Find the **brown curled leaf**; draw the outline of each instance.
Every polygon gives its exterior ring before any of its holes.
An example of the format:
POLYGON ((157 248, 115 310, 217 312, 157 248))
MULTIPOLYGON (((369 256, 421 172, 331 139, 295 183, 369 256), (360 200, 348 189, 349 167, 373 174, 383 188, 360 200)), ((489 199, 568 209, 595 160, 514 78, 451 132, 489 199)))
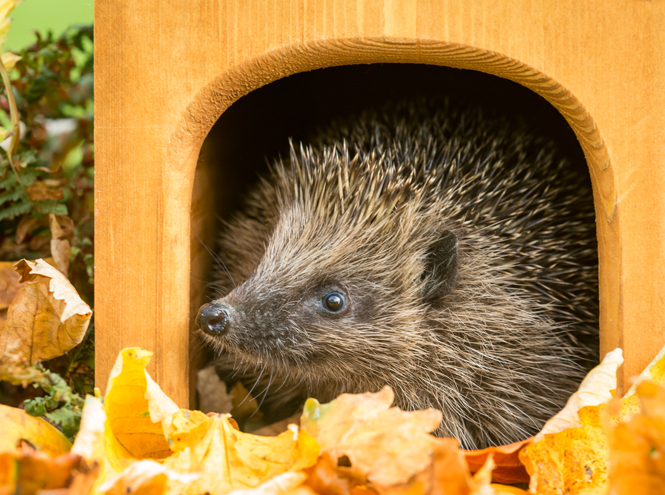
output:
POLYGON ((71 251, 71 246, 68 237, 73 230, 73 221, 68 217, 49 214, 49 224, 51 232, 51 237, 50 246, 51 254, 58 268, 66 275, 68 271, 71 251))
POLYGON ((9 307, 4 328, 0 332, 0 353, 4 353, 10 344, 19 343, 15 351, 31 363, 48 360, 62 355, 80 343, 84 336, 90 322, 91 310, 87 304, 83 302, 74 288, 63 274, 43 260, 33 262, 22 260, 15 264, 16 270, 21 276, 19 282, 25 284, 14 303, 9 307))

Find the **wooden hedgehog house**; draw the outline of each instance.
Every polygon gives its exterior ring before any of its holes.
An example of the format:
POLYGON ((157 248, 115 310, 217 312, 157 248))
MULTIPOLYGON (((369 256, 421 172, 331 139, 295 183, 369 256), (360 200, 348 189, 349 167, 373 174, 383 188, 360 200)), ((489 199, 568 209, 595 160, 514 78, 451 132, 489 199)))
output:
MULTIPOLYGON (((288 89, 290 76, 326 68, 372 64, 415 64, 476 71, 512 81, 543 98, 562 115, 583 151, 593 185, 600 266, 599 273, 601 354, 622 346, 626 360, 620 381, 638 374, 665 343, 665 56, 665 3, 633 0, 545 1, 518 0, 471 2, 463 0, 195 0, 163 3, 155 0, 98 0, 95 13, 96 199, 96 381, 103 388, 120 348, 138 345, 155 353, 148 371, 181 407, 190 404, 191 322, 203 298, 210 259, 196 237, 213 245, 216 216, 211 205, 237 186, 211 177, 237 177, 232 172, 242 169, 243 161, 228 161, 208 168, 200 150, 210 130, 231 105, 276 80, 288 89)), ((270 121, 271 104, 254 114, 270 121)), ((222 148, 229 124, 216 134, 222 148)))

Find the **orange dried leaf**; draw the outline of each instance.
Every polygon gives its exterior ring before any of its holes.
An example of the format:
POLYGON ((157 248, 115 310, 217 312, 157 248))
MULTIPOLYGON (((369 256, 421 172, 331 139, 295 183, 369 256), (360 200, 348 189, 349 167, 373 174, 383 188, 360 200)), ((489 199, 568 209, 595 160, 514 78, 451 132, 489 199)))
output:
POLYGON ((519 459, 519 454, 522 449, 532 441, 532 437, 520 442, 516 442, 512 444, 494 447, 490 447, 481 450, 465 451, 464 454, 470 470, 473 473, 478 471, 486 462, 488 457, 492 454, 495 465, 492 475, 495 482, 500 483, 512 484, 517 483, 528 483, 530 478, 523 464, 519 459))
POLYGON ((317 495, 311 488, 301 485, 307 477, 303 472, 286 472, 275 477, 263 483, 255 488, 246 490, 234 490, 230 495, 317 495))
POLYGON ((431 462, 431 455, 437 440, 428 433, 437 428, 441 420, 441 412, 431 409, 406 413, 398 408, 390 408, 394 395, 388 386, 380 392, 354 395, 344 394, 328 404, 322 405, 312 398, 306 402, 301 422, 304 431, 310 434, 337 464, 348 464, 355 476, 366 478, 375 487, 387 487, 407 482, 412 476, 424 470, 431 462))
POLYGON ((494 463, 491 454, 487 457, 486 461, 474 476, 470 475, 463 453, 459 448, 458 440, 445 438, 446 439, 438 439, 432 454, 432 463, 425 470, 413 477, 403 484, 393 486, 387 489, 379 490, 380 495, 493 495, 496 491, 491 487, 492 474, 494 463))
POLYGON ((81 299, 74 288, 62 273, 43 260, 33 262, 22 260, 15 264, 16 271, 21 275, 20 283, 25 283, 18 297, 9 307, 5 324, 0 334, 0 353, 4 353, 11 344, 20 343, 15 351, 31 363, 48 360, 62 355, 81 342, 89 325, 91 310, 81 299))
POLYGON ((36 495, 46 490, 63 490, 59 493, 71 495, 87 495, 90 491, 98 473, 98 467, 96 463, 90 464, 80 456, 69 453, 54 457, 45 452, 39 451, 26 451, 22 453, 0 453, 0 493, 5 494, 36 495))
POLYGON ((181 493, 182 488, 196 480, 201 475, 194 473, 177 473, 152 460, 141 460, 132 464, 118 475, 99 486, 99 491, 109 495, 156 495, 181 493))
POLYGON ((352 493, 357 489, 364 492, 367 491, 372 494, 376 494, 375 490, 367 489, 365 485, 367 481, 365 478, 347 467, 338 465, 338 462, 333 460, 327 452, 323 452, 314 466, 307 470, 307 480, 306 484, 310 487, 317 493, 321 493, 333 495, 348 495, 352 493))
POLYGON ((592 370, 583 381, 578 391, 572 395, 564 409, 547 422, 532 444, 523 449, 519 456, 531 476, 529 488, 531 492, 543 495, 566 493, 577 494, 604 494, 607 490, 607 462, 609 451, 607 440, 601 428, 599 416, 600 408, 612 398, 612 392, 616 387, 616 370, 622 362, 621 349, 608 353, 601 364, 592 370))
MULTIPOLYGON (((464 453, 460 450, 458 441, 453 439, 439 439, 433 452, 433 456, 430 479, 431 486, 427 493, 434 495, 463 495, 471 493, 473 481, 464 458, 464 453)), ((486 474, 483 470, 481 477, 486 474)))
POLYGON ((610 460, 609 475, 612 494, 623 495, 646 495, 665 492, 665 388, 649 381, 643 381, 637 386, 636 395, 639 399, 642 412, 635 414, 623 422, 616 425, 606 423, 606 432, 609 440, 610 452, 610 460))
POLYGON ((527 495, 530 493, 517 487, 495 484, 493 483, 489 486, 494 490, 493 495, 527 495))
POLYGON ((640 412, 641 408, 639 398, 635 393, 638 386, 642 381, 651 381, 657 383, 665 383, 665 346, 655 357, 644 370, 635 380, 632 386, 621 401, 621 405, 616 419, 618 420, 640 412))

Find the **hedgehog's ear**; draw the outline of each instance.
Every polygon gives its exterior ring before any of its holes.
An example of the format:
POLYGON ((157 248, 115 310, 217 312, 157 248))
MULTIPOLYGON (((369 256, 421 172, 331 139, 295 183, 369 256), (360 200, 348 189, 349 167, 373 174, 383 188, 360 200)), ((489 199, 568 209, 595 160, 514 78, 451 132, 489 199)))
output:
POLYGON ((425 301, 432 301, 442 297, 449 293, 453 289, 457 279, 459 270, 458 257, 458 240, 456 235, 452 231, 446 230, 441 232, 439 236, 430 247, 427 257, 425 270, 423 276, 425 283, 423 295, 425 301))

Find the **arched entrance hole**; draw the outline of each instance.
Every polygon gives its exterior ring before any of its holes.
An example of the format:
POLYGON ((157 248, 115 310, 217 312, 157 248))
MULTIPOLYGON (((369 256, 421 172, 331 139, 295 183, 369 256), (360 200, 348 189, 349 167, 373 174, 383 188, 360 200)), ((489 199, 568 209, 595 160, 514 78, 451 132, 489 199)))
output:
MULTIPOLYGON (((555 141, 575 167, 587 168, 587 161, 578 137, 562 114, 542 96, 510 80, 476 71, 421 64, 374 64, 333 67, 298 73, 278 80, 252 91, 233 102, 213 125, 202 146, 197 166, 192 207, 192 316, 207 299, 206 283, 212 282, 214 259, 208 249, 216 251, 216 235, 222 225, 220 221, 228 217, 240 204, 243 196, 267 169, 267 162, 288 154, 288 139, 297 142, 311 138, 317 129, 334 119, 388 102, 422 97, 430 99, 443 97, 481 106, 489 112, 524 120, 534 132, 555 141)), ((207 359, 206 352, 196 358, 199 364, 207 359)), ((587 157, 592 147, 587 139, 587 157)), ((594 149, 595 156, 602 156, 602 152, 594 149)))

